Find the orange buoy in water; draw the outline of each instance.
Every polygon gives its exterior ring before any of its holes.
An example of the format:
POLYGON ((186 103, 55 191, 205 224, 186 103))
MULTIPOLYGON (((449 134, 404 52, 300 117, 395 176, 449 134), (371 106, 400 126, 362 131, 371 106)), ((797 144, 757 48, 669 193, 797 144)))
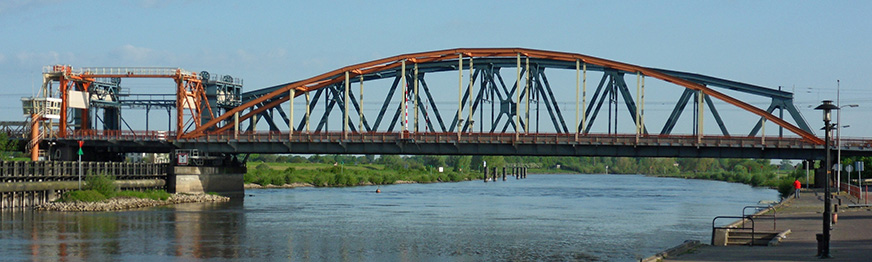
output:
POLYGON ((376 191, 374 192, 379 193, 381 192, 379 188, 378 187, 376 191))

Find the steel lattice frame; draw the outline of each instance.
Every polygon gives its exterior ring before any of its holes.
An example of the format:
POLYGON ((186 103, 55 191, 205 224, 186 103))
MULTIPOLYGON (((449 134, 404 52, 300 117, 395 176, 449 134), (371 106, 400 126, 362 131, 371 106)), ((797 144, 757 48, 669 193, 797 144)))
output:
MULTIPOLYGON (((237 121, 250 120, 249 130, 253 130, 257 122, 262 119, 267 122, 271 131, 281 131, 274 119, 277 113, 288 126, 292 126, 293 115, 284 112, 282 105, 289 100, 292 93, 294 97, 314 95, 308 106, 311 111, 323 97, 324 113, 317 122, 314 132, 326 131, 327 120, 333 110, 339 110, 343 117, 352 112, 345 106, 346 100, 361 116, 360 127, 345 124, 351 132, 395 131, 397 121, 401 121, 405 103, 397 103, 395 112, 391 107, 396 91, 406 98, 428 106, 415 108, 423 111, 425 128, 430 132, 473 132, 475 125, 470 121, 463 121, 463 112, 473 112, 485 106, 483 101, 490 101, 492 109, 491 130, 484 130, 480 124, 478 132, 507 132, 510 126, 515 132, 529 133, 529 116, 520 116, 518 106, 533 97, 544 104, 557 133, 574 133, 562 115, 545 72, 549 68, 578 70, 580 63, 587 70, 604 72, 592 100, 582 114, 592 122, 600 112, 600 108, 607 96, 621 96, 633 121, 637 121, 637 106, 624 80, 624 74, 652 77, 686 88, 660 133, 664 135, 670 134, 684 108, 693 98, 699 102, 693 106, 705 103, 715 118, 722 133, 729 137, 728 130, 714 107, 712 97, 759 116, 761 120, 748 136, 755 136, 765 119, 814 144, 823 144, 823 140, 815 136, 795 107, 791 93, 697 74, 643 67, 579 54, 516 48, 495 48, 491 49, 453 49, 401 55, 345 67, 303 80, 254 91, 243 94, 243 104, 179 137, 186 139, 196 138, 207 134, 227 132, 237 121), (449 123, 437 108, 425 78, 428 73, 452 71, 460 71, 461 80, 465 70, 469 70, 470 79, 459 99, 457 112, 449 123), (372 125, 361 112, 361 106, 348 85, 379 79, 394 79, 379 113, 372 125), (761 109, 711 88, 726 89, 769 98, 773 101, 767 110, 761 109), (500 73, 501 68, 517 68, 517 80, 509 88, 500 73), (796 126, 773 114, 775 109, 788 110, 796 126), (386 128, 382 126, 386 115, 391 122, 386 128), (405 87, 420 86, 414 93, 405 87), (500 108, 496 110, 497 100, 500 108)), ((295 132, 308 131, 308 125, 315 122, 308 114, 293 128, 295 132)), ((583 127, 583 121, 576 124, 582 134, 589 132, 590 126, 583 127)), ((643 123, 637 133, 648 134, 643 123)))

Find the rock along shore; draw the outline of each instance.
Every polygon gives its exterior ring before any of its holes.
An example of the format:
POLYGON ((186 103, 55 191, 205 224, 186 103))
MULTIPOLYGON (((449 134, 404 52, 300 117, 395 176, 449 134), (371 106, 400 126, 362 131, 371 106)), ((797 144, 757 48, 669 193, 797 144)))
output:
POLYGON ((89 211, 111 211, 150 207, 173 204, 209 202, 225 202, 230 201, 229 197, 215 195, 201 194, 173 194, 166 200, 158 200, 129 197, 117 197, 96 202, 83 202, 79 201, 71 202, 53 202, 40 205, 34 207, 35 210, 48 211, 76 212, 89 211))

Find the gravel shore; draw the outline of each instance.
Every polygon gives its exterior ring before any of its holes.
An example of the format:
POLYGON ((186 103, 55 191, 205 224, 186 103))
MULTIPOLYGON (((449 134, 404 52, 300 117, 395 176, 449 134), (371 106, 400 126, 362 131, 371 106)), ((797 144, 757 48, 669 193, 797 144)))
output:
POLYGON ((118 197, 96 202, 80 202, 80 201, 64 203, 60 202, 53 202, 40 205, 34 207, 35 210, 48 211, 78 212, 85 211, 108 211, 123 210, 164 205, 186 203, 211 202, 227 202, 231 198, 217 195, 199 194, 172 194, 168 200, 158 200, 129 197, 118 197))

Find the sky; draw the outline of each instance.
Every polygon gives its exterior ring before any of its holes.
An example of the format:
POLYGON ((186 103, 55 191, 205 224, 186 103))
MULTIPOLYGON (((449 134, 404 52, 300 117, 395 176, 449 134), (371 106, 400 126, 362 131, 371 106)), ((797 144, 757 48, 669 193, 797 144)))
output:
MULTIPOLYGON (((812 109, 825 99, 836 100, 837 80, 842 104, 859 104, 844 111, 842 135, 848 137, 872 137, 872 121, 865 121, 872 111, 872 26, 868 19, 872 6, 871 1, 423 1, 268 1, 128 0, 112 1, 4 0, 0 3, 0 80, 0 121, 22 121, 19 98, 33 95, 40 85, 43 65, 65 64, 81 67, 177 67, 193 71, 206 71, 243 78, 247 91, 303 79, 345 66, 401 54, 454 48, 479 47, 517 47, 577 53, 644 66, 696 73, 794 92, 796 105, 814 130, 822 126, 820 113, 812 109)), ((651 101, 676 101, 677 97, 655 97, 651 101)), ((138 88, 159 89, 162 84, 143 84, 138 88)), ((741 118, 726 114, 727 122, 741 118)))

